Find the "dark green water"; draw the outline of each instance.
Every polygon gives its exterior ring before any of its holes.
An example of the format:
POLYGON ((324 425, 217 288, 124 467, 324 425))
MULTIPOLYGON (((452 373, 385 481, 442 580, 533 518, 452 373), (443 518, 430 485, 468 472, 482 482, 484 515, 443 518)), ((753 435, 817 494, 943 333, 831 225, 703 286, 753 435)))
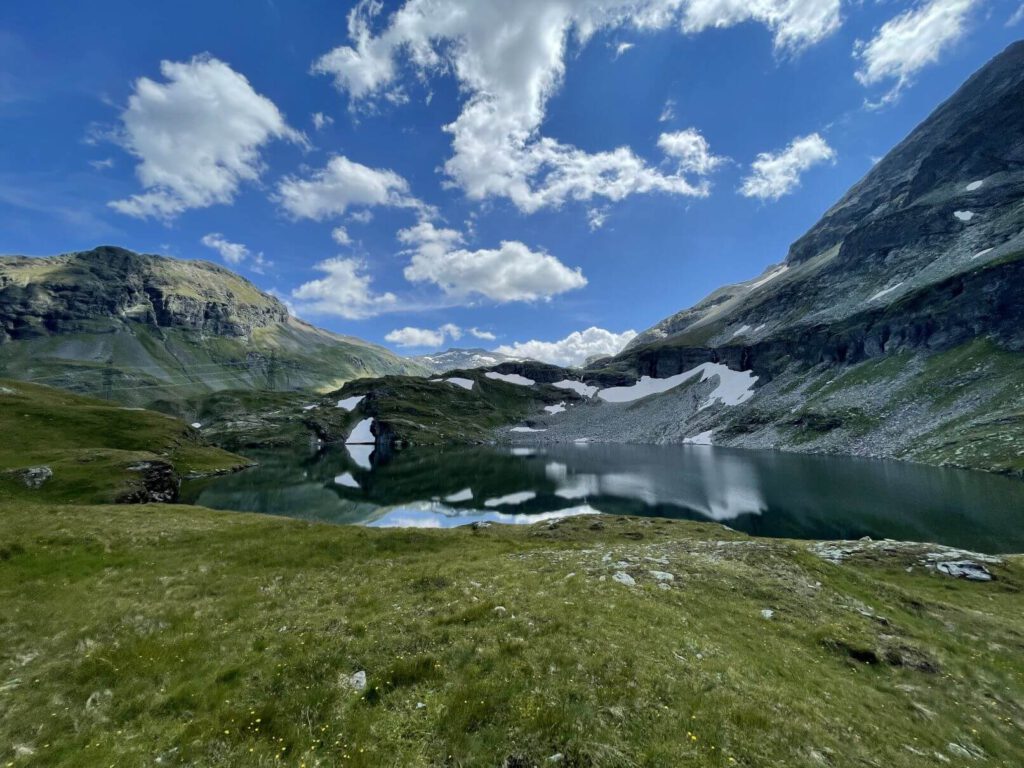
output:
POLYGON ((185 484, 182 500, 215 508, 260 512, 335 523, 386 526, 450 527, 480 520, 523 523, 583 512, 653 516, 719 522, 754 535, 817 539, 888 538, 934 542, 993 553, 1024 552, 1024 482, 992 475, 883 461, 690 446, 650 446, 588 444, 516 449, 501 448, 411 449, 386 456, 369 454, 369 447, 335 448, 315 455, 281 452, 253 455, 262 465, 238 474, 185 484))

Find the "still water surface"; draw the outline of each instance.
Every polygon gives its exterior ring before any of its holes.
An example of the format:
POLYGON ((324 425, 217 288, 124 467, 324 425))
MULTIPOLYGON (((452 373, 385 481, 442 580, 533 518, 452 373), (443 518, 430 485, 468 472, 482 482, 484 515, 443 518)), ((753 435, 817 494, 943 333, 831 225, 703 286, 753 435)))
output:
POLYGON ((333 523, 390 526, 450 527, 482 520, 522 524, 579 513, 626 514, 719 522, 752 535, 815 539, 888 538, 935 542, 987 552, 1024 552, 1024 482, 1004 477, 895 462, 705 447, 576 444, 528 448, 414 448, 385 456, 367 446, 334 448, 314 455, 285 452, 254 454, 261 466, 237 474, 189 483, 183 488, 183 501, 215 508, 260 512, 333 523))

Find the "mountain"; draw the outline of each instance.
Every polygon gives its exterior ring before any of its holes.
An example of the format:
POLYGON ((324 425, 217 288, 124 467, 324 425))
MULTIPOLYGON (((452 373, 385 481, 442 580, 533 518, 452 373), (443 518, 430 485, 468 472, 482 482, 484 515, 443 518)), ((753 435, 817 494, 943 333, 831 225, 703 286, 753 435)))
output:
POLYGON ((683 440, 708 433, 716 444, 899 457, 1024 473, 1024 192, 1024 42, 1016 43, 991 61, 880 162, 791 247, 786 259, 749 282, 725 287, 640 334, 622 353, 587 372, 590 380, 615 384, 643 375, 665 378, 689 371, 706 362, 724 363, 734 370, 748 370, 758 377, 754 396, 741 405, 705 407, 695 389, 712 385, 696 381, 660 397, 608 429, 627 439, 683 440))
POLYGON ((0 257, 0 376, 38 382, 135 405, 178 403, 188 397, 224 389, 330 389, 361 376, 425 373, 419 365, 359 339, 330 333, 291 316, 283 303, 227 269, 210 263, 139 254, 117 247, 106 246, 42 259, 19 256, 0 257))
POLYGON ((450 348, 444 352, 414 357, 411 359, 426 368, 433 373, 446 373, 451 371, 483 368, 498 365, 504 362, 513 361, 517 359, 504 354, 478 348, 470 349, 464 349, 450 348))
MULTIPOLYGON (((529 430, 514 441, 691 442, 729 446, 897 458, 1024 475, 1024 183, 1024 43, 1016 43, 985 66, 881 161, 789 249, 787 257, 750 281, 721 288, 692 307, 672 315, 640 335, 617 356, 593 362, 582 371, 529 372, 525 363, 504 362, 498 371, 527 378, 537 400, 529 414, 514 414, 529 430), (583 396, 554 411, 542 409, 540 400, 560 377, 561 385, 583 396)), ((399 396, 379 406, 380 431, 415 437, 429 414, 399 396), (406 414, 416 429, 405 427, 395 414, 406 414)), ((487 405, 484 389, 475 386, 467 395, 491 417, 501 419, 501 409, 487 405)), ((509 439, 508 430, 490 431, 491 439, 509 439)), ((462 424, 446 434, 471 434, 462 424)))

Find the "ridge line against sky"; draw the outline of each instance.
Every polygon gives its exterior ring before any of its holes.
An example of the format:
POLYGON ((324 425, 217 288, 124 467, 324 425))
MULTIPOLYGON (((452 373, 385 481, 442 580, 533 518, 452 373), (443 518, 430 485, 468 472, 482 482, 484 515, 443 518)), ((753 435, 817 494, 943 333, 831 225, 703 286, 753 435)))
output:
POLYGON ((147 37, 147 10, 102 2, 92 13, 45 14, 18 0, 0 30, 0 123, 16 151, 0 168, 0 219, 27 253, 69 250, 47 239, 68 232, 71 242, 108 241, 189 258, 216 257, 288 302, 293 311, 328 327, 415 351, 435 349, 468 333, 503 351, 567 364, 618 351, 637 331, 690 304, 720 284, 748 280, 784 257, 786 246, 974 69, 1015 39, 1024 11, 1017 0, 932 0, 875 4, 826 0, 523 0, 513 3, 447 0, 310 4, 300 10, 272 2, 231 28, 229 4, 186 2, 163 20, 159 45, 147 37), (128 43, 121 58, 95 51, 74 71, 47 68, 64 39, 106 22, 115 15, 128 43), (50 127, 56 113, 73 127, 50 127), (29 230, 47 220, 46 237, 29 230))

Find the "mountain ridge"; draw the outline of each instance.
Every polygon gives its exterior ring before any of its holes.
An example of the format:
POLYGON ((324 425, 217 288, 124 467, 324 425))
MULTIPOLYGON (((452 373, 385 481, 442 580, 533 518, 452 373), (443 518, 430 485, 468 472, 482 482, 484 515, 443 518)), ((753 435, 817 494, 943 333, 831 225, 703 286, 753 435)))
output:
POLYGON ((190 261, 149 254, 140 254, 114 246, 104 246, 50 257, 0 256, 0 369, 7 377, 39 381, 82 393, 104 396, 133 405, 172 404, 192 396, 223 389, 331 389, 360 376, 426 373, 424 368, 374 344, 321 329, 292 316, 283 302, 226 268, 208 261, 190 261))

